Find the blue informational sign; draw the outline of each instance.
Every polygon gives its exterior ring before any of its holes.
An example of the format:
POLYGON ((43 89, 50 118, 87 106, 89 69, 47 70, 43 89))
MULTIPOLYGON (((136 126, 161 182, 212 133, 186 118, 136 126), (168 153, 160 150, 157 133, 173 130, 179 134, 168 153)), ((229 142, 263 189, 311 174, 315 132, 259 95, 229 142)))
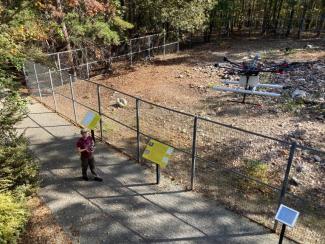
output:
POLYGON ((94 113, 89 111, 83 119, 81 123, 83 125, 88 126, 90 124, 94 117, 95 116, 94 113))
POLYGON ((281 204, 275 217, 275 219, 284 224, 290 227, 294 227, 295 224, 298 218, 299 214, 299 212, 282 204, 281 204))
POLYGON ((81 123, 81 124, 89 129, 94 130, 97 124, 100 119, 100 118, 99 114, 96 113, 92 111, 88 111, 84 118, 83 119, 81 123))

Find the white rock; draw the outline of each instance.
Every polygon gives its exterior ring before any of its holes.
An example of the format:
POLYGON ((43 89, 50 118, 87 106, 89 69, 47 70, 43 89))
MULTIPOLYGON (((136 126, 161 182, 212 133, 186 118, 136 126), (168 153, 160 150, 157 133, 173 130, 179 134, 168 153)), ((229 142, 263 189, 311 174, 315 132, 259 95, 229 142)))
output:
POLYGON ((315 161, 317 162, 321 162, 321 158, 319 156, 315 155, 314 158, 315 161))
POLYGON ((292 94, 292 98, 305 98, 307 95, 305 91, 298 89, 296 89, 292 94))
POLYGON ((303 78, 300 78, 295 81, 299 82, 305 82, 307 81, 303 78))

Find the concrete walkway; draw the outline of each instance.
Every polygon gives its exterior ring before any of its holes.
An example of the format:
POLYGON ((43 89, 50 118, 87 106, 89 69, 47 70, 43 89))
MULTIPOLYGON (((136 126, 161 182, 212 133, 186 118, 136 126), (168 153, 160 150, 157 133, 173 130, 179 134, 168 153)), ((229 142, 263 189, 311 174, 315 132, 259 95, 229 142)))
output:
POLYGON ((79 134, 79 129, 38 103, 31 101, 29 117, 18 125, 20 132, 24 131, 30 142, 30 146, 40 160, 42 183, 39 194, 52 211, 60 224, 71 237, 74 242, 95 244, 96 243, 278 243, 278 236, 245 218, 226 210, 215 202, 204 199, 196 193, 183 191, 178 186, 170 186, 167 190, 152 184, 154 180, 151 172, 103 144, 98 144, 96 150, 97 168, 104 180, 103 182, 87 181, 80 181, 80 163, 74 147, 79 134))

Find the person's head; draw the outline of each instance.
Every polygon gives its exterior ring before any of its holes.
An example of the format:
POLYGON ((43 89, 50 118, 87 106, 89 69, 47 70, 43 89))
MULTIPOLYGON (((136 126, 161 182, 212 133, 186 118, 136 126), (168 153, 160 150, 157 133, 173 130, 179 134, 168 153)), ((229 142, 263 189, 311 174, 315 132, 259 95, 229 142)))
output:
POLYGON ((81 132, 81 136, 84 138, 87 138, 88 134, 88 131, 87 130, 83 128, 82 130, 81 128, 80 134, 81 132))

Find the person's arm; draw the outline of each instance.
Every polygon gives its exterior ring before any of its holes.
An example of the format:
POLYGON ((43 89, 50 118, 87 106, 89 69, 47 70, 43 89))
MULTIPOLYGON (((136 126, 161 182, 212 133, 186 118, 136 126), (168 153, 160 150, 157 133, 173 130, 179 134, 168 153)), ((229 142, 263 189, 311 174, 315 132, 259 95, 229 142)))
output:
POLYGON ((93 148, 95 146, 95 142, 93 138, 91 138, 92 146, 93 148))
POLYGON ((85 151, 87 151, 87 149, 83 149, 81 148, 81 144, 78 142, 77 141, 76 147, 79 154, 80 154, 85 151))
POLYGON ((95 143, 94 139, 90 136, 91 141, 91 145, 89 149, 90 149, 90 152, 94 152, 95 144, 95 143))
POLYGON ((77 147, 78 152, 81 153, 85 151, 87 151, 87 149, 82 149, 79 147, 77 147))

